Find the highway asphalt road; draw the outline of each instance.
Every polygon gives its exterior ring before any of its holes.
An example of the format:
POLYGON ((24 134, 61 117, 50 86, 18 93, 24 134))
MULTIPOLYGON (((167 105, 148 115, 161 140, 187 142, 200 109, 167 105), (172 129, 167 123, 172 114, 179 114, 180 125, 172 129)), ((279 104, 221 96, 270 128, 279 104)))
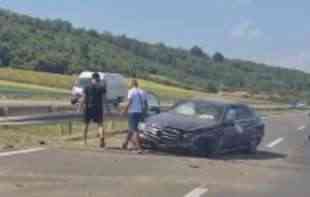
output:
POLYGON ((306 113, 293 113, 267 118, 266 123, 267 127, 266 136, 257 155, 248 155, 236 154, 223 156, 217 159, 196 158, 164 153, 146 153, 142 155, 116 149, 112 147, 104 151, 90 148, 76 149, 46 147, 23 150, 18 150, 14 152, 0 152, 0 196, 11 197, 115 197, 123 196, 134 197, 205 197, 214 196, 237 197, 247 196, 256 197, 260 196, 285 197, 310 197, 310 142, 307 138, 310 134, 310 129, 307 124, 308 118, 306 113))

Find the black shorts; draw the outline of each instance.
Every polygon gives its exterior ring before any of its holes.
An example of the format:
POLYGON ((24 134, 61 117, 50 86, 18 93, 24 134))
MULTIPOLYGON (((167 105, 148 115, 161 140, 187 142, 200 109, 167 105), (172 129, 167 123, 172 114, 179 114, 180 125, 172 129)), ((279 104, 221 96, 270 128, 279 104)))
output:
POLYGON ((141 113, 129 113, 128 116, 128 122, 129 130, 132 132, 138 132, 139 123, 143 121, 142 120, 143 114, 141 113))
POLYGON ((102 124, 103 122, 103 111, 96 108, 88 108, 90 109, 86 109, 84 113, 84 119, 85 123, 96 122, 94 123, 102 124))

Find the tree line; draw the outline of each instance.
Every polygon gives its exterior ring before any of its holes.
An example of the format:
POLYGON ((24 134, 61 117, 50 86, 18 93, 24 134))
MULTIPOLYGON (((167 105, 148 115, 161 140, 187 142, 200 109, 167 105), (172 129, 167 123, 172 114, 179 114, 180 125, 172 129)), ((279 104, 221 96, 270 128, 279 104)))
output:
POLYGON ((215 92, 223 89, 230 91, 243 90, 253 93, 265 93, 284 96, 295 95, 301 96, 308 95, 310 84, 310 75, 300 71, 265 65, 248 61, 228 59, 221 53, 209 54, 198 46, 194 46, 190 49, 174 48, 167 46, 163 43, 152 44, 128 37, 124 35, 114 35, 108 32, 101 33, 91 29, 76 28, 69 22, 61 20, 45 20, 15 13, 7 10, 0 10, 0 66, 65 74, 71 74, 78 73, 84 70, 90 70, 122 73, 126 75, 133 75, 166 83, 181 86, 185 88, 204 90, 215 92))

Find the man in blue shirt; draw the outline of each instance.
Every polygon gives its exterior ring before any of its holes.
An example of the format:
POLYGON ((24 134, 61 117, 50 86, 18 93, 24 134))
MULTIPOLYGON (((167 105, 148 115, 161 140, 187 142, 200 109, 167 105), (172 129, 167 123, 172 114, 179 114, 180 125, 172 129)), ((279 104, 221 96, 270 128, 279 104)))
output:
POLYGON ((138 150, 139 153, 142 153, 141 141, 139 135, 139 131, 138 126, 140 122, 142 122, 144 117, 147 110, 147 99, 144 91, 141 89, 139 87, 138 81, 134 78, 131 82, 131 88, 128 93, 128 103, 125 108, 124 113, 128 113, 128 120, 129 130, 125 141, 122 147, 123 149, 127 149, 128 143, 131 141, 138 150))

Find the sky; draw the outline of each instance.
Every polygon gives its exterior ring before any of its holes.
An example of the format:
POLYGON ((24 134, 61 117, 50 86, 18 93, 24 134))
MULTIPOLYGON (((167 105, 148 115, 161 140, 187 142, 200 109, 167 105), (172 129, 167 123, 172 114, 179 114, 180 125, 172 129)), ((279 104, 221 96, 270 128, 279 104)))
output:
POLYGON ((20 13, 43 18, 59 18, 70 21, 75 27, 83 27, 95 29, 101 32, 107 31, 117 34, 123 34, 140 40, 154 43, 161 42, 174 47, 190 48, 194 45, 198 45, 210 54, 219 51, 229 58, 252 60, 268 64, 304 70, 310 73, 310 14, 309 10, 310 4, 309 0, 218 0, 158 0, 154 1, 140 0, 41 0, 0 0, 0 7, 20 13))

